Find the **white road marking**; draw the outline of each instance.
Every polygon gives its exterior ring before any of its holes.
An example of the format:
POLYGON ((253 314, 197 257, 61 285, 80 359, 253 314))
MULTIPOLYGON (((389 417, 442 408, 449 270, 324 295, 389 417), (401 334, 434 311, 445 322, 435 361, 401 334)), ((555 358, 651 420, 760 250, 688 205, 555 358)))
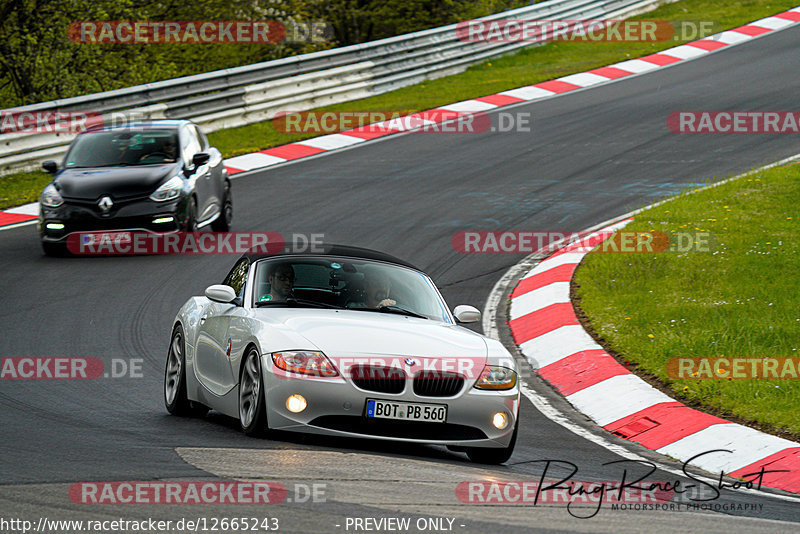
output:
POLYGON ((272 165, 277 163, 281 163, 286 161, 284 158, 263 154, 259 152, 252 153, 243 155, 224 160, 223 165, 244 171, 260 168, 272 165))
POLYGON ((35 202, 31 203, 4 210, 4 213, 14 214, 18 214, 34 216, 38 217, 39 213, 39 202, 35 202))
POLYGON ((703 456, 692 463, 712 473, 723 471, 732 472, 745 467, 785 449, 798 446, 794 442, 758 431, 752 428, 732 423, 712 425, 657 450, 657 452, 685 461, 696 455, 700 451, 708 451, 716 449, 730 450, 731 453, 722 452, 703 456))
POLYGON ((498 107, 497 105, 475 100, 467 100, 439 107, 436 109, 441 109, 451 111, 467 112, 484 111, 498 107))
POLYGON ((666 55, 682 59, 686 59, 698 57, 709 53, 709 51, 695 46, 682 45, 670 49, 659 52, 666 55))
POLYGON ((656 404, 676 401, 633 374, 623 374, 614 376, 576 392, 566 397, 568 401, 580 411, 591 418, 601 427, 605 426, 656 404))
POLYGON ((557 94, 555 92, 532 86, 527 86, 501 92, 500 95, 506 95, 522 99, 528 101, 549 97, 557 94))
POLYGON ((349 135, 336 134, 335 133, 301 141, 297 143, 325 150, 331 150, 360 143, 365 141, 364 139, 349 135))
POLYGON ((521 278, 528 278, 562 265, 571 264, 578 264, 586 254, 582 252, 574 253, 576 252, 566 252, 552 258, 541 262, 537 266, 524 276, 521 278))
POLYGON ((603 349, 580 325, 565 325, 519 345, 520 349, 534 369, 539 369, 582 351, 603 349))
POLYGON ((559 81, 568 83, 582 87, 586 87, 600 83, 608 82, 610 78, 600 75, 588 72, 583 72, 556 79, 559 81))
POLYGON ((569 294, 570 290, 570 284, 567 280, 563 282, 555 282, 539 288, 511 299, 511 306, 509 315, 512 320, 537 311, 553 304, 570 302, 569 294))

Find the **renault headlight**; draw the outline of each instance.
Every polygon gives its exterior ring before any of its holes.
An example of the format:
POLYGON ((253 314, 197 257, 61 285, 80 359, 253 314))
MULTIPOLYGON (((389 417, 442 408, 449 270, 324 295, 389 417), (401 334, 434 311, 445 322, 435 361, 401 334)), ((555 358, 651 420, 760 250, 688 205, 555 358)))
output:
POLYGON ((53 184, 51 183, 43 190, 40 201, 43 206, 50 208, 55 208, 60 206, 64 203, 63 199, 53 184))
POLYGON ((517 373, 511 369, 499 366, 486 366, 474 387, 478 389, 493 390, 507 390, 512 388, 516 385, 517 377, 517 373))
POLYGON ((160 186, 155 192, 150 195, 150 199, 159 202, 171 200, 179 197, 182 189, 183 189, 183 181, 180 176, 176 175, 160 186))

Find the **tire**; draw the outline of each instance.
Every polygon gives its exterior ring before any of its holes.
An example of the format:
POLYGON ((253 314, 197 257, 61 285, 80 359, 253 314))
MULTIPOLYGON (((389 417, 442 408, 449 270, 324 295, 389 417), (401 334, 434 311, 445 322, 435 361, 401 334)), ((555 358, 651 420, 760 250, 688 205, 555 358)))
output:
POLYGON ((268 431, 266 416, 266 410, 263 379, 259 351, 254 347, 249 347, 241 367, 238 393, 239 401, 239 420, 242 431, 247 435, 253 437, 261 437, 266 435, 268 431))
POLYGON ((63 257, 67 255, 67 250, 66 246, 62 243, 57 243, 42 241, 41 244, 45 255, 52 257, 63 257))
POLYGON ((177 326, 174 331, 171 340, 165 367, 164 392, 165 396, 165 407, 170 414, 178 416, 203 416, 208 412, 208 408, 198 403, 189 400, 187 396, 185 370, 185 341, 182 327, 177 326))
POLYGON ((220 216, 216 220, 211 223, 211 229, 217 232, 229 232, 233 214, 233 204, 230 183, 226 180, 220 216))
POLYGON ((495 465, 504 463, 509 460, 513 453, 517 437, 519 421, 518 416, 515 426, 513 434, 508 446, 504 448, 467 448, 466 453, 472 462, 484 464, 491 464, 495 465))
POLYGON ((197 203, 195 198, 191 197, 188 202, 187 210, 187 214, 186 221, 183 228, 184 232, 190 233, 197 231, 197 203))

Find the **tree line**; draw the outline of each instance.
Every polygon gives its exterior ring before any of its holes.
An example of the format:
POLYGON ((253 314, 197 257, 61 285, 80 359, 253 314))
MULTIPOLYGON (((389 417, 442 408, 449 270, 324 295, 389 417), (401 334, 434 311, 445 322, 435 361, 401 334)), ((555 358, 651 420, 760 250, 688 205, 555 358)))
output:
POLYGON ((115 89, 270 60, 334 47, 360 43, 466 20, 532 3, 522 0, 199 0, 188 2, 184 0, 0 0, 0 109, 115 89), (69 29, 82 21, 257 21, 277 20, 287 29, 286 38, 274 43, 244 43, 186 44, 164 43, 138 44, 76 42, 69 29))

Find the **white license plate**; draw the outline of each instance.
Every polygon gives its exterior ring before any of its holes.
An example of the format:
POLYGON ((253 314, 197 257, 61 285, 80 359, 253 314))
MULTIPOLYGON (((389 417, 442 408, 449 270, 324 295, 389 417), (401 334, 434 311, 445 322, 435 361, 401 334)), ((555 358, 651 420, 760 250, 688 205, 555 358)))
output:
POLYGON ((131 232, 102 232, 98 233, 85 233, 81 236, 83 240, 83 244, 87 245, 106 244, 113 245, 130 244, 132 239, 131 236, 131 232))
POLYGON ((399 402, 373 399, 368 399, 366 406, 366 417, 371 418, 405 420, 435 422, 445 422, 447 415, 447 405, 399 402))

